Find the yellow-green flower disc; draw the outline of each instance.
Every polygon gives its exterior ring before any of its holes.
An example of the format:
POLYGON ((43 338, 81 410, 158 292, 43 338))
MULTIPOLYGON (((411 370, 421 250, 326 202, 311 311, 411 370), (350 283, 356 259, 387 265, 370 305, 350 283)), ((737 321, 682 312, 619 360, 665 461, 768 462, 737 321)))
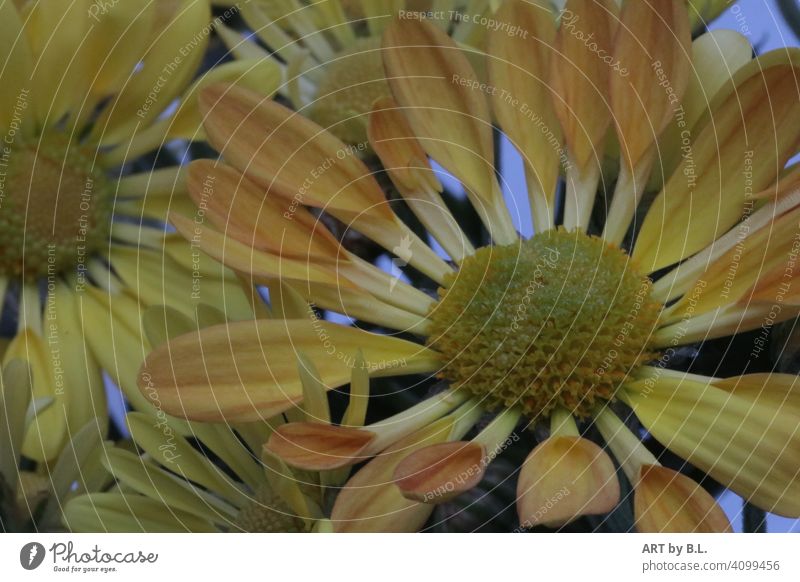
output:
POLYGON ((470 390, 491 409, 520 405, 529 418, 546 418, 557 405, 585 418, 599 402, 612 399, 621 382, 637 367, 655 356, 648 346, 662 306, 650 297, 651 281, 638 273, 624 251, 586 234, 559 229, 544 232, 518 244, 482 248, 462 263, 460 270, 449 277, 429 315, 431 322, 429 344, 443 355, 442 376, 456 389, 470 390))

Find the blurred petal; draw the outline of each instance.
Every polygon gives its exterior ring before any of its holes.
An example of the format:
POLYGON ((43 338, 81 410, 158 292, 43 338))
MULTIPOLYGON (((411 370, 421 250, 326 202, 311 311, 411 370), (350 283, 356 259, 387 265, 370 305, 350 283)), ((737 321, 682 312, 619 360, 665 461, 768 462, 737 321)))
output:
POLYGON ((310 320, 280 320, 248 321, 217 326, 182 336, 155 350, 148 356, 139 379, 142 392, 152 401, 158 401, 166 413, 195 420, 255 421, 270 417, 291 407, 302 400, 302 385, 297 366, 297 351, 302 352, 315 363, 322 381, 329 390, 347 383, 351 376, 350 356, 361 349, 366 361, 376 366, 376 375, 396 375, 431 372, 439 367, 437 354, 423 346, 389 336, 375 334, 314 319, 310 320))

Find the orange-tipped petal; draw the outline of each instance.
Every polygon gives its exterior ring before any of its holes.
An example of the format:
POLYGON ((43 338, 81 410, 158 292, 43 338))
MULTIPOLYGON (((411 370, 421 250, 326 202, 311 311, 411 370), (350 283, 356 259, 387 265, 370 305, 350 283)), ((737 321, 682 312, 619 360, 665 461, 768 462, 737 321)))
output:
POLYGON ((414 532, 424 525, 435 506, 405 499, 394 481, 394 474, 399 463, 410 454, 419 449, 449 440, 453 427, 453 415, 443 418, 399 441, 384 451, 359 470, 347 483, 338 496, 331 513, 331 519, 337 532, 414 532))
POLYGON ((622 9, 621 19, 614 42, 615 46, 614 56, 628 72, 628 75, 610 74, 611 106, 622 153, 629 159, 629 166, 634 167, 669 123, 686 90, 689 78, 691 51, 691 34, 686 5, 683 0, 656 0, 648 2, 627 2, 622 9))
POLYGON ((481 83, 463 52, 447 34, 429 22, 398 18, 388 27, 384 37, 384 61, 390 85, 395 98, 404 111, 414 132, 427 153, 451 172, 476 196, 484 201, 491 201, 494 194, 492 125, 487 101, 481 89, 481 83))
POLYGON ((291 466, 311 471, 330 470, 352 465, 365 460, 362 453, 375 438, 375 434, 366 430, 308 422, 296 422, 279 426, 272 434, 264 447, 291 466))
POLYGON ((552 54, 551 68, 553 105, 557 116, 561 123, 565 141, 573 157, 580 168, 584 168, 592 157, 602 157, 604 139, 611 120, 609 108, 605 101, 610 75, 625 73, 621 64, 604 62, 603 55, 613 59, 612 35, 616 6, 613 0, 569 0, 561 14, 560 27, 556 37, 556 49, 552 54), (621 70, 614 70, 615 64, 621 70))
POLYGON ((233 238, 226 238, 223 234, 204 224, 202 220, 192 219, 172 212, 169 216, 169 221, 184 238, 216 260, 235 271, 252 277, 255 282, 263 284, 273 280, 287 280, 313 284, 323 284, 336 289, 355 287, 348 280, 340 276, 329 266, 315 264, 311 261, 296 260, 280 257, 270 253, 257 250, 233 238))
POLYGON ((358 156, 358 150, 346 145, 331 134, 305 117, 256 93, 243 88, 218 85, 205 89, 200 96, 200 107, 206 117, 205 128, 211 142, 223 155, 227 161, 263 188, 304 205, 321 207, 334 215, 342 213, 348 216, 366 214, 372 220, 393 222, 395 218, 378 184, 358 156))
POLYGON ((555 436, 544 441, 531 452, 521 470, 517 490, 517 509, 522 527, 541 525, 559 527, 581 516, 607 513, 618 503, 620 494, 619 484, 612 460, 598 445, 584 438, 573 436, 555 436))
POLYGON ((139 389, 148 400, 169 414, 198 421, 249 421, 262 420, 284 411, 302 400, 303 388, 297 365, 297 353, 301 352, 315 364, 321 381, 329 390, 351 381, 352 355, 361 350, 364 360, 376 376, 432 372, 440 366, 437 355, 423 346, 385 335, 379 335, 314 319, 246 321, 211 327, 179 337, 151 352, 146 359, 139 376, 139 389))
POLYGON ((687 476, 662 466, 654 465, 646 465, 641 468, 638 482, 635 487, 634 500, 634 508, 637 531, 645 533, 719 533, 732 531, 730 523, 722 509, 708 492, 687 476))
POLYGON ((441 193, 442 187, 432 170, 426 154, 413 132, 403 112, 392 98, 384 98, 375 102, 369 118, 368 132, 371 145, 394 182, 399 188, 416 193, 421 190, 429 189, 441 193))
POLYGON ((478 443, 458 441, 432 445, 417 451, 410 455, 399 464, 394 473, 394 478, 403 495, 409 499, 426 503, 443 503, 478 485, 483 477, 486 465, 484 447, 478 443))
POLYGON ((348 260, 338 243, 328 229, 303 206, 281 197, 268 193, 235 169, 223 163, 209 160, 199 160, 190 165, 188 175, 189 192, 196 205, 209 217, 218 230, 252 248, 295 259, 334 263, 348 260))

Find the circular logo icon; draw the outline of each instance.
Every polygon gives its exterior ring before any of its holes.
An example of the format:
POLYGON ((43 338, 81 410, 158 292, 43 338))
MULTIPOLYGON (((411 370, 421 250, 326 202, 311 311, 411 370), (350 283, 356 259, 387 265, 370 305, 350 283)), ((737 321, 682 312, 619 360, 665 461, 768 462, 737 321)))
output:
POLYGON ((23 568, 27 570, 33 570, 41 565, 45 557, 46 552, 44 546, 37 542, 30 542, 23 546, 20 552, 20 562, 23 568))

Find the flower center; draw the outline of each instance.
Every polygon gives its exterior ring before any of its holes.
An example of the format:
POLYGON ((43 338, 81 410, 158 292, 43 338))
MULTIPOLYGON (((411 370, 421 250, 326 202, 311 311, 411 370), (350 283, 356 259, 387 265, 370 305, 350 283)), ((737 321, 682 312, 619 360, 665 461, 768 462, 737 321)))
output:
POLYGON ((102 172, 95 168, 94 149, 82 147, 60 137, 49 137, 33 143, 0 144, 0 275, 34 280, 45 275, 65 272, 76 268, 109 237, 111 213, 110 186, 102 172))
POLYGON ((464 262, 439 291, 440 301, 430 310, 431 330, 428 344, 440 353, 444 362, 440 376, 448 380, 454 389, 466 389, 483 399, 483 404, 491 409, 519 405, 529 419, 546 419, 557 405, 580 417, 587 417, 599 402, 611 400, 621 382, 637 367, 656 356, 648 345, 662 306, 650 297, 651 280, 637 273, 624 251, 586 234, 561 229, 544 232, 518 244, 481 248, 464 262))
POLYGON ((301 520, 293 516, 291 509, 271 491, 268 486, 263 486, 258 492, 239 512, 236 519, 235 525, 242 530, 249 533, 297 533, 305 531, 301 520))
POLYGON ((317 99, 311 108, 310 118, 327 129, 346 143, 352 144, 367 143, 367 117, 375 100, 391 95, 389 86, 386 80, 380 50, 380 37, 360 38, 355 44, 338 54, 335 60, 325 66, 325 74, 318 86, 317 99))

